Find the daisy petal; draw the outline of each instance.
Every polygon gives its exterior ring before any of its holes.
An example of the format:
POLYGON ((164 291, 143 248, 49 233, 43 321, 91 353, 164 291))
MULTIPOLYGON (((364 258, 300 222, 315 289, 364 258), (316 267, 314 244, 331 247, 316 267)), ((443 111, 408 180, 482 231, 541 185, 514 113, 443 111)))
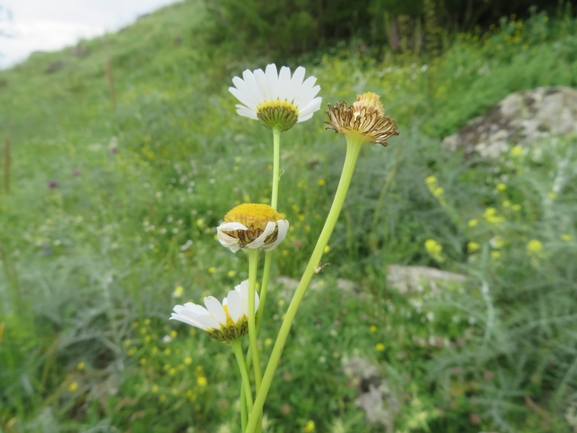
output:
POLYGON ((289 228, 289 224, 287 220, 279 220, 278 222, 277 220, 278 230, 277 239, 273 242, 270 244, 263 247, 264 251, 269 251, 273 250, 277 246, 284 240, 287 234, 289 228))
POLYGON ((230 317, 234 323, 237 323, 243 315, 243 311, 242 306, 240 293, 235 290, 229 292, 227 299, 227 306, 230 317))
POLYGON ((278 98, 282 101, 288 100, 291 94, 290 92, 291 88, 290 85, 291 81, 290 72, 290 68, 283 66, 280 71, 278 82, 278 98))
POLYGON ((221 324, 226 326, 226 314, 222 305, 216 298, 212 296, 204 297, 204 302, 207 309, 210 314, 221 324))
POLYGON ((221 327, 220 323, 213 317, 208 315, 206 316, 200 316, 197 318, 198 322, 205 326, 205 330, 209 331, 212 329, 220 329, 221 327))
MULTIPOLYGON (((233 77, 233 83, 236 87, 238 91, 244 95, 245 99, 249 102, 247 106, 255 109, 258 104, 259 99, 257 94, 255 94, 249 86, 247 82, 242 79, 238 77, 233 77)), ((229 88, 230 92, 232 88, 229 88)))
POLYGON ((313 88, 316 81, 316 78, 311 76, 304 81, 299 90, 297 95, 294 100, 294 104, 300 107, 300 103, 302 99, 307 99, 311 96, 309 94, 313 88))
POLYGON ((173 312, 169 318, 169 320, 176 320, 189 325, 192 326, 196 327, 203 330, 207 330, 206 329, 203 324, 200 323, 187 317, 174 313, 173 312))
POLYGON ((239 244, 239 240, 221 231, 217 231, 217 237, 220 244, 225 247, 229 248, 233 253, 236 253, 240 248, 239 244))
POLYGON ((238 230, 248 230, 248 227, 247 227, 241 223, 237 222, 225 222, 223 223, 217 227, 217 230, 223 230, 227 231, 238 230))
POLYGON ((258 116, 256 115, 256 111, 243 106, 237 105, 238 109, 237 110, 237 114, 241 115, 241 116, 250 118, 256 120, 258 120, 258 116))
POLYGON ((261 101, 266 97, 262 93, 258 84, 254 73, 246 69, 243 73, 243 78, 248 90, 254 97, 256 101, 261 101))
POLYGON ((253 101, 253 98, 246 93, 234 87, 229 87, 228 91, 239 100, 245 106, 254 110, 256 110, 256 105, 253 101))
POLYGON ((267 82, 265 73, 262 69, 258 69, 254 71, 254 78, 257 86, 261 95, 262 95, 261 100, 263 102, 273 99, 270 97, 270 93, 267 87, 267 82))
POLYGON ((245 246, 249 248, 255 249, 259 248, 263 246, 267 237, 274 232, 276 226, 276 222, 268 222, 262 234, 250 243, 245 246))
POLYGON ((291 103, 295 99, 298 94, 298 90, 302 84, 305 74, 305 68, 301 66, 299 66, 294 72, 293 76, 290 83, 290 95, 292 95, 292 98, 291 103))
POLYGON ((298 122, 301 122, 310 119, 314 113, 315 112, 319 110, 322 102, 322 99, 323 98, 319 97, 312 100, 304 109, 300 111, 298 122))
POLYGON ((243 314, 246 316, 248 315, 248 280, 244 280, 244 281, 239 284, 240 285, 235 286, 235 290, 240 294, 241 304, 243 314))
POLYGON ((269 91, 269 98, 274 101, 279 97, 279 78, 276 66, 275 64, 269 64, 266 68, 266 81, 267 87, 269 91))
POLYGON ((315 97, 320 90, 320 86, 317 85, 312 88, 306 95, 303 95, 299 101, 299 105, 300 109, 302 109, 306 108, 315 97))

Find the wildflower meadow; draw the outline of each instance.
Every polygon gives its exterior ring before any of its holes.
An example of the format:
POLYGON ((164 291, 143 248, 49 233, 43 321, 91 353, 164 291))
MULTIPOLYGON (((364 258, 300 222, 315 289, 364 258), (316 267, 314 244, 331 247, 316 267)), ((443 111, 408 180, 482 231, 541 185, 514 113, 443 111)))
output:
POLYGON ((284 45, 277 55, 236 49, 236 41, 208 31, 213 16, 207 2, 185 1, 164 8, 119 31, 52 53, 35 53, 26 61, 0 74, 0 433, 104 432, 161 433, 378 433, 577 432, 577 272, 577 136, 552 136, 528 145, 508 143, 499 159, 447 148, 441 141, 511 93, 543 86, 577 87, 577 20, 568 2, 547 13, 534 8, 521 18, 510 14, 491 24, 453 33, 407 18, 389 22, 390 44, 371 45, 358 38, 306 48, 297 55, 284 45), (413 276, 425 268, 431 278, 413 276))

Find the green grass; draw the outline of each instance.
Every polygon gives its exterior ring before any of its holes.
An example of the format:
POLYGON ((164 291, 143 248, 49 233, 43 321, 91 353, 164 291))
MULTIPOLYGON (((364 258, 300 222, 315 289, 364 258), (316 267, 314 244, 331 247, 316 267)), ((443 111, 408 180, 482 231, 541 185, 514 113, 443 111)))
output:
MULTIPOLYGON (((271 134, 257 123, 235 115, 233 98, 226 91, 232 76, 267 63, 239 57, 224 68, 196 38, 194 28, 202 17, 202 5, 188 1, 161 10, 121 32, 81 43, 82 48, 38 55, 0 75, 1 131, 13 144, 12 191, 0 198, 0 322, 5 327, 0 344, 0 432, 216 432, 237 431, 238 380, 229 348, 186 326, 167 322, 173 305, 189 299, 198 302, 209 293, 220 297, 248 275, 244 258, 224 250, 213 237, 220 220, 236 203, 267 201, 270 194, 271 134), (105 70, 106 59, 111 59, 118 104, 113 110, 105 70), (183 298, 173 297, 177 286, 184 287, 183 298)), ((324 101, 352 100, 357 92, 372 91, 381 94, 389 114, 399 121, 401 134, 388 148, 367 147, 362 154, 347 201, 324 260, 331 264, 315 279, 298 316, 265 410, 269 433, 301 432, 312 419, 318 432, 382 432, 384 427, 364 425, 364 415, 355 404, 359 385, 343 371, 342 363, 357 354, 375 363, 398 404, 394 428, 400 432, 569 431, 565 416, 575 400, 575 257, 577 253, 577 184, 575 136, 549 141, 520 156, 509 155, 497 162, 450 153, 441 147, 439 138, 452 132, 511 92, 544 85, 577 85, 576 21, 568 16, 553 19, 538 14, 526 23, 506 21, 487 35, 462 35, 438 58, 424 60, 405 53, 378 60, 346 47, 311 55, 306 70, 317 77, 324 101), (428 265, 468 275, 467 283, 403 296, 385 282, 388 264, 428 265), (431 194, 424 179, 434 175, 445 193, 439 199, 431 194), (353 294, 336 288, 337 277, 355 281, 360 289, 353 294), (431 239, 443 248, 437 259, 428 253, 424 243, 431 239), (527 250, 531 239, 540 241, 543 251, 527 250), (479 244, 475 252, 468 251, 470 241, 479 244)), ((282 138, 281 208, 291 223, 291 231, 274 258, 273 274, 299 278, 333 197, 344 156, 344 139, 324 129, 324 113, 317 113, 312 120, 295 126, 282 138)), ((271 289, 261 342, 266 355, 286 307, 285 292, 271 289)))

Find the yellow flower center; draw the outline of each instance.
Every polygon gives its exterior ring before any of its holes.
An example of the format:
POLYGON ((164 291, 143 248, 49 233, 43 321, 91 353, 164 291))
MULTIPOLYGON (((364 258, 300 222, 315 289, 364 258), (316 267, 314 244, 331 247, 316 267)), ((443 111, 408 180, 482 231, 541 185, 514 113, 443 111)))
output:
POLYGON ((228 327, 234 326, 235 324, 232 319, 229 313, 228 306, 229 305, 223 305, 223 308, 225 312, 226 316, 226 322, 228 327))
POLYGON ((277 100, 272 100, 266 101, 257 106, 257 113, 266 108, 281 108, 292 111, 298 116, 299 112, 297 107, 293 103, 286 101, 282 101, 279 99, 275 99, 277 100))
POLYGON ((250 203, 252 204, 242 204, 234 208, 225 215, 224 220, 226 222, 238 222, 246 226, 250 230, 259 230, 262 232, 266 227, 269 222, 274 222, 283 219, 282 215, 268 205, 250 203))
POLYGON ((299 112, 298 108, 292 103, 285 100, 275 99, 277 100, 269 100, 262 103, 257 107, 257 117, 268 129, 279 128, 283 131, 290 129, 298 120, 299 112))
POLYGON ((368 92, 357 96, 357 100, 352 104, 352 108, 355 116, 365 115, 362 113, 362 109, 365 108, 367 112, 377 112, 380 116, 384 116, 384 107, 380 100, 380 96, 372 92, 368 92))

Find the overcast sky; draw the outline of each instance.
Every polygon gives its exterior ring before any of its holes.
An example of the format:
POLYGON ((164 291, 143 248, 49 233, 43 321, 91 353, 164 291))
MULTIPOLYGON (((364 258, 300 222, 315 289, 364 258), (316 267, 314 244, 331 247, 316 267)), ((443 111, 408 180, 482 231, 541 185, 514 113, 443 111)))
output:
POLYGON ((27 58, 29 54, 35 51, 45 51, 56 50, 76 43, 79 39, 97 36, 109 31, 114 31, 134 21, 138 16, 152 11, 164 5, 176 2, 178 0, 0 0, 0 31, 4 34, 8 33, 10 37, 0 36, 0 68, 5 68, 27 58))

